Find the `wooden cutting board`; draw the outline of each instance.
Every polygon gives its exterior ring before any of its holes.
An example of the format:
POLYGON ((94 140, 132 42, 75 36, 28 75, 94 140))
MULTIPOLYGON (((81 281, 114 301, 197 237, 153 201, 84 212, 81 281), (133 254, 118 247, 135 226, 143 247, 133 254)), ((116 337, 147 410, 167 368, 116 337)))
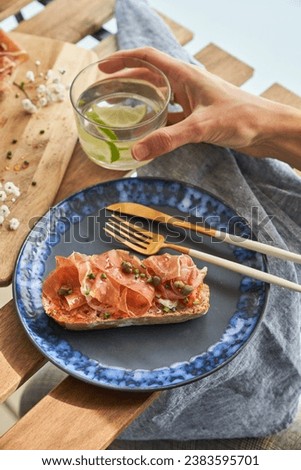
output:
MULTIPOLYGON (((3 185, 10 180, 21 190, 21 195, 12 203, 11 197, 0 205, 5 204, 10 208, 10 214, 0 226, 0 286, 7 285, 11 280, 18 252, 26 236, 36 220, 42 216, 50 207, 59 188, 77 140, 77 134, 73 112, 67 90, 65 100, 61 102, 54 102, 45 107, 41 108, 34 114, 28 114, 23 110, 21 102, 25 97, 22 91, 13 85, 0 104, 0 181, 3 185), (8 229, 10 218, 17 218, 20 222, 19 228, 15 231, 8 229)), ((26 72, 30 70, 36 72, 36 60, 41 62, 38 72, 46 72, 51 68, 64 85, 69 85, 76 74, 87 64, 98 59, 94 52, 83 49, 71 44, 47 38, 17 33, 12 33, 12 37, 27 50, 30 56, 29 60, 17 68, 14 80, 18 84, 26 80, 26 72), (62 75, 61 70, 66 70, 62 75)))

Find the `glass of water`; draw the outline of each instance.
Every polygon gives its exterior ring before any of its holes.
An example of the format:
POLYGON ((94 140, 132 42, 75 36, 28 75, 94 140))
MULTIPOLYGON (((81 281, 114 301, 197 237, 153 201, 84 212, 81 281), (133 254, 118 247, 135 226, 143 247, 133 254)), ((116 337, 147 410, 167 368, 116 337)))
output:
POLYGON ((114 58, 109 58, 89 65, 80 72, 74 79, 70 89, 70 96, 75 114, 80 143, 84 151, 93 162, 108 169, 129 170, 134 169, 147 163, 147 161, 139 162, 132 158, 131 151, 132 146, 146 135, 166 124, 168 107, 171 95, 170 85, 164 73, 146 61, 135 58, 118 59, 114 58))

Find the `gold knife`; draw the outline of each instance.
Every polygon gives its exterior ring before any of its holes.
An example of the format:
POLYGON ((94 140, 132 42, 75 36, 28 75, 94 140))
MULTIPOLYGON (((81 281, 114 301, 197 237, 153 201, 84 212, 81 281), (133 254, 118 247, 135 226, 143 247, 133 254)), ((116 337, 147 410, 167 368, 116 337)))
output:
POLYGON ((264 254, 273 256, 298 263, 301 263, 301 255, 276 247, 252 240, 211 228, 207 228, 198 224, 194 224, 184 220, 179 219, 167 214, 161 212, 157 210, 140 204, 129 202, 120 202, 107 206, 106 209, 112 211, 128 215, 144 218, 157 222, 161 222, 186 229, 192 230, 217 239, 230 244, 239 246, 243 248, 248 249, 264 254))

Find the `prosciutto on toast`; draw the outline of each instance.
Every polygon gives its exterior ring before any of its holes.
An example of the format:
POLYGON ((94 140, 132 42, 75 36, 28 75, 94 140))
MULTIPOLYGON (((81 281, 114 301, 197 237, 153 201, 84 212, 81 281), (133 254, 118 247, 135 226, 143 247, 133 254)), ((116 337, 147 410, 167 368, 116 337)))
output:
POLYGON ((101 254, 91 256, 74 252, 67 258, 60 256, 56 257, 56 268, 48 275, 43 284, 42 295, 43 305, 46 313, 63 327, 76 330, 109 328, 122 326, 148 324, 181 322, 196 318, 206 313, 209 307, 209 287, 203 282, 208 268, 198 269, 189 255, 174 255, 167 254, 151 256, 142 260, 127 251, 121 250, 110 250, 101 254))

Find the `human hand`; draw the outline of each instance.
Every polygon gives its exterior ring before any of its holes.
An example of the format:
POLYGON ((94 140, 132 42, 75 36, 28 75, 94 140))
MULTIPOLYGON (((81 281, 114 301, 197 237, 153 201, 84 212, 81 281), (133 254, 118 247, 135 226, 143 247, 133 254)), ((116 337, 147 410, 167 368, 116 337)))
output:
POLYGON ((178 147, 188 143, 204 142, 230 148, 236 149, 254 156, 277 156, 278 150, 275 140, 279 139, 279 133, 291 132, 297 117, 300 134, 300 114, 294 115, 295 109, 248 93, 200 67, 182 62, 152 48, 147 47, 138 49, 115 52, 114 57, 122 59, 128 57, 136 57, 146 60, 163 71, 169 79, 174 95, 174 101, 182 106, 183 113, 171 114, 170 125, 159 129, 146 136, 132 148, 133 157, 139 160, 150 159, 171 151, 178 147))

